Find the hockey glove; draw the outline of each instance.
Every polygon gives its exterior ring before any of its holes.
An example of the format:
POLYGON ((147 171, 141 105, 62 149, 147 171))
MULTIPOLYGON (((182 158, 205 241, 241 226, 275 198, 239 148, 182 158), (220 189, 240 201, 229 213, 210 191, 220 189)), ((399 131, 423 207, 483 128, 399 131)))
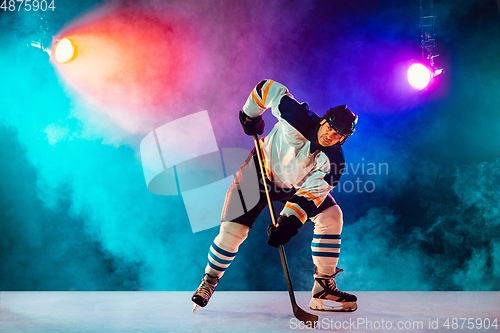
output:
POLYGON ((278 227, 275 227, 272 223, 268 226, 267 230, 269 238, 267 242, 269 246, 278 247, 285 244, 294 236, 298 233, 298 230, 303 224, 296 216, 293 215, 289 216, 280 216, 278 220, 278 227))
POLYGON ((264 131, 265 124, 262 118, 262 116, 255 117, 250 119, 243 111, 239 111, 239 116, 240 122, 243 128, 245 133, 250 136, 259 135, 261 135, 264 131), (248 117, 250 120, 247 120, 248 117))

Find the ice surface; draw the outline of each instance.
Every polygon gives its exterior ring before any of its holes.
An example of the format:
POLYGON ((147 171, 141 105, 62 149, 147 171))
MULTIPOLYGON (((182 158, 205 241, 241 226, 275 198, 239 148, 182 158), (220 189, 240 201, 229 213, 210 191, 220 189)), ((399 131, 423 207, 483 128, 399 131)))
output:
MULTIPOLYGON (((0 333, 21 332, 211 332, 289 332, 307 330, 293 318, 287 292, 242 292, 216 291, 208 306, 192 313, 191 292, 0 292, 0 333)), ((310 311, 319 315, 319 331, 358 332, 499 332, 499 328, 481 329, 467 329, 467 320, 462 328, 462 318, 473 318, 475 326, 477 317, 484 323, 487 317, 491 322, 500 316, 500 292, 354 292, 358 297, 358 311, 350 313, 331 313, 310 311), (457 318, 458 328, 452 329, 452 318, 457 318), (449 317, 450 328, 443 326, 449 317), (399 330, 397 324, 408 326, 399 330)), ((310 292, 296 292, 297 301, 300 307, 309 312, 308 304, 310 297, 310 292)))

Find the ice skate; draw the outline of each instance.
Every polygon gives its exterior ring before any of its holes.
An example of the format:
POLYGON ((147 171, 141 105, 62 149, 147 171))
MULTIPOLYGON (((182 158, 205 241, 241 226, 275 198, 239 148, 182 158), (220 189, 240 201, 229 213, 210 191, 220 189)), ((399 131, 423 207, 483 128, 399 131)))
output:
POLYGON ((311 310, 341 312, 351 312, 357 310, 357 296, 338 290, 334 277, 343 270, 337 268, 336 273, 331 276, 322 276, 316 273, 314 276, 315 277, 315 281, 312 292, 312 298, 309 305, 311 310))
POLYGON ((194 303, 193 313, 200 307, 205 307, 210 299, 218 282, 219 278, 210 276, 209 274, 205 274, 200 285, 193 295, 192 300, 194 303))

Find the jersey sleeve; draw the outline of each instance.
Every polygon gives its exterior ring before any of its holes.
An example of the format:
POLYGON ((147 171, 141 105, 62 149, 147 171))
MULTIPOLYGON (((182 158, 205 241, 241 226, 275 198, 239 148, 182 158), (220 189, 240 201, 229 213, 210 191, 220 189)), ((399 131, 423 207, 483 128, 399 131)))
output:
POLYGON ((282 97, 285 96, 293 97, 285 86, 272 80, 263 80, 257 84, 250 94, 242 110, 248 117, 253 118, 259 116, 268 108, 277 109, 282 97))
POLYGON ((335 146, 330 148, 326 154, 329 160, 330 165, 329 172, 325 175, 324 180, 328 183, 333 187, 337 185, 344 171, 345 167, 345 159, 342 147, 338 146, 338 147, 335 146))

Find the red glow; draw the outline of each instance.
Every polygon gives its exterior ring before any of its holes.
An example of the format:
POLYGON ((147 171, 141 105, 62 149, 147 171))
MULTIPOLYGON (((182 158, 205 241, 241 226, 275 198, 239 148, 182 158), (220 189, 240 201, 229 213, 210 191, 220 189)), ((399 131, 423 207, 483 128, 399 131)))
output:
POLYGON ((60 34, 57 38, 70 37, 78 46, 78 56, 68 64, 55 64, 63 78, 78 91, 100 101, 121 109, 140 111, 167 103, 178 98, 177 92, 194 80, 199 66, 191 55, 200 49, 192 30, 186 19, 172 12, 168 13, 150 9, 131 8, 131 6, 107 9, 89 15, 79 20, 60 34))

